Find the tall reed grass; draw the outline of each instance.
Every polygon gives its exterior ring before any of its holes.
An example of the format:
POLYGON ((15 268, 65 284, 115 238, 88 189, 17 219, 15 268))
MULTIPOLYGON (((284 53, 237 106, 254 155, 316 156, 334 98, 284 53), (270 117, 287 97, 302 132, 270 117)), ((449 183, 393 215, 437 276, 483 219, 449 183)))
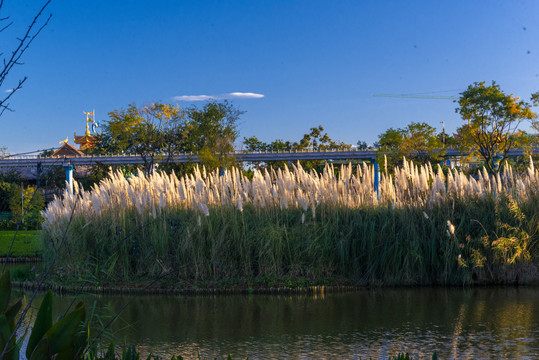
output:
POLYGON ((477 282, 523 282, 537 277, 539 213, 539 175, 531 162, 527 173, 514 174, 510 166, 506 166, 501 174, 489 176, 484 169, 475 176, 467 176, 459 171, 443 173, 439 166, 435 171, 430 165, 419 166, 407 161, 390 176, 386 171, 381 176, 379 198, 373 189, 373 166, 342 166, 337 176, 330 165, 321 173, 304 171, 299 165, 284 169, 256 171, 250 181, 236 167, 222 174, 198 169, 191 175, 157 173, 147 176, 140 174, 127 178, 118 171, 87 192, 78 186, 51 202, 43 213, 42 231, 48 254, 57 253, 57 262, 70 274, 128 281, 142 277, 154 277, 166 271, 180 280, 222 280, 234 278, 269 279, 304 277, 314 280, 332 277, 344 278, 359 284, 371 283, 394 284, 454 284, 477 282))

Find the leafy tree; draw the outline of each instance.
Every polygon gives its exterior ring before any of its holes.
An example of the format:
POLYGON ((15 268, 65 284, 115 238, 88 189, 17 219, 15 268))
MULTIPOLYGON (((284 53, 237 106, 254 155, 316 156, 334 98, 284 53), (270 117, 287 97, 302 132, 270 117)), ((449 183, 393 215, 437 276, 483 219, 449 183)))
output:
POLYGON ((357 143, 357 149, 360 150, 365 150, 369 149, 369 145, 364 141, 359 140, 357 143))
MULTIPOLYGON (((188 152, 199 153, 202 163, 211 168, 230 165, 231 159, 225 155, 233 150, 233 144, 237 136, 237 121, 242 112, 227 102, 222 103, 210 102, 200 109, 196 107, 182 109, 175 105, 156 103, 145 107, 139 108, 132 104, 127 109, 115 110, 109 114, 109 120, 104 123, 100 142, 96 148, 96 152, 135 154, 140 155, 144 161, 144 171, 149 174, 157 161, 167 162, 171 154, 179 152, 188 152)), ((163 168, 167 170, 173 169, 186 170, 189 166, 173 164, 164 164, 163 168)))
MULTIPOLYGON (((92 187, 108 177, 111 167, 112 166, 99 163, 91 166, 86 172, 85 176, 78 177, 76 172, 75 174, 75 178, 79 185, 86 190, 90 190, 92 187)), ((131 166, 119 166, 120 169, 125 170, 124 173, 131 172, 135 170, 135 168, 131 166)), ((64 178, 64 184, 65 182, 65 171, 61 174, 64 178)))
POLYGON ((139 155, 143 158, 145 173, 150 173, 155 163, 157 156, 162 155, 175 144, 170 142, 171 133, 175 132, 179 121, 184 116, 179 107, 165 104, 155 103, 148 106, 138 108, 135 104, 130 104, 127 109, 115 110, 109 113, 109 120, 105 122, 100 140, 96 148, 97 152, 134 154, 139 155))
POLYGON ((52 147, 51 149, 44 150, 38 155, 41 157, 49 157, 53 155, 55 151, 52 147))
POLYGON ((171 143, 178 143, 177 151, 185 151, 198 152, 201 158, 201 163, 212 169, 218 167, 227 167, 233 165, 234 161, 228 154, 234 150, 234 143, 238 135, 237 123, 243 112, 231 104, 225 101, 221 103, 217 102, 209 102, 203 108, 191 107, 184 111, 185 116, 185 120, 170 139, 171 143))
POLYGON ((10 200, 9 202, 12 192, 12 184, 7 182, 4 182, 0 181, 0 212, 6 212, 10 210, 10 200))
POLYGON ((342 142, 338 142, 334 141, 329 137, 327 133, 323 133, 324 129, 320 124, 318 127, 314 127, 310 129, 310 133, 305 134, 301 140, 297 143, 293 143, 291 147, 295 150, 311 150, 315 151, 324 150, 349 150, 352 146, 342 142))
MULTIPOLYGON (((534 106, 539 106, 539 90, 531 95, 531 102, 533 105, 534 106)), ((539 132, 539 120, 538 122, 536 117, 533 121, 532 119, 532 125, 533 129, 537 132, 539 132)), ((537 142, 535 142, 534 143, 537 147, 537 142)))
POLYGON ((248 138, 244 138, 244 142, 243 142, 245 150, 250 152, 265 151, 291 151, 294 145, 289 141, 285 141, 281 139, 277 139, 270 143, 266 143, 261 141, 255 136, 248 138))
POLYGON ((497 164, 502 162, 508 157, 508 153, 511 149, 520 147, 526 143, 527 138, 526 134, 518 129, 521 122, 525 120, 532 120, 536 118, 536 114, 531 111, 529 104, 512 95, 506 95, 494 81, 487 87, 484 82, 476 82, 468 87, 461 95, 458 101, 459 105, 456 110, 467 123, 458 129, 459 143, 474 156, 480 156, 484 161, 485 166, 488 171, 493 173, 499 170, 497 164))
MULTIPOLYGON (((272 152, 287 151, 292 151, 293 144, 289 141, 285 141, 280 139, 275 140, 269 144, 261 141, 255 136, 248 138, 244 138, 244 149, 249 152, 266 151, 272 152)), ((265 165, 270 166, 274 168, 283 168, 287 161, 270 161, 265 165)), ((256 161, 252 163, 259 168, 264 162, 256 161)))
MULTIPOLYGON (((255 136, 248 138, 244 138, 244 148, 248 151, 291 151, 295 150, 300 151, 313 150, 311 151, 330 150, 349 150, 352 146, 342 142, 338 142, 331 139, 327 133, 323 133, 324 128, 321 126, 311 128, 309 133, 304 134, 301 140, 297 142, 285 141, 281 139, 277 139, 270 143, 266 143, 260 140, 255 136)), ((325 161, 300 161, 301 165, 306 169, 312 169, 325 161)), ((288 162, 284 161, 269 161, 267 165, 275 168, 282 167, 288 162)), ((256 162, 255 165, 260 166, 262 162, 256 162)))
POLYGON ((253 152, 268 151, 269 145, 266 143, 259 140, 256 136, 253 136, 248 138, 244 137, 243 146, 244 144, 244 150, 249 152, 253 152))
POLYGON ((40 213, 44 208, 44 200, 41 191, 36 188, 37 187, 30 186, 25 189, 21 189, 20 185, 14 184, 11 186, 10 209, 13 215, 13 219, 17 222, 21 222, 29 228, 38 228, 42 220, 40 213))
POLYGON ((436 135, 438 139, 444 148, 454 148, 459 146, 459 144, 457 138, 453 135, 447 134, 444 130, 436 135))
POLYGON ((386 155, 388 163, 387 165, 391 168, 402 165, 403 156, 418 163, 439 162, 442 158, 443 152, 439 151, 442 147, 442 143, 436 134, 436 129, 426 123, 413 122, 406 127, 395 129, 391 128, 379 135, 377 144, 379 149, 378 159, 379 163, 384 161, 384 154, 386 155))
POLYGON ((536 106, 539 106, 539 91, 537 92, 532 94, 531 97, 532 104, 536 106))
POLYGON ((292 150, 293 146, 293 144, 289 141, 285 141, 281 139, 276 139, 278 140, 275 140, 269 144, 269 151, 288 151, 292 150))
POLYGON ((378 135, 378 140, 374 145, 379 149, 378 154, 385 154, 391 166, 395 166, 398 162, 402 160, 403 154, 401 150, 401 145, 403 141, 403 135, 401 129, 388 128, 384 133, 378 135))
POLYGON ((65 171, 62 166, 54 165, 52 166, 47 166, 41 167, 41 170, 39 174, 39 181, 40 187, 42 187, 50 189, 54 188, 61 189, 65 189, 66 176, 65 171))
POLYGON ((15 183, 19 183, 23 180, 21 176, 19 168, 4 168, 0 169, 0 182, 15 183))

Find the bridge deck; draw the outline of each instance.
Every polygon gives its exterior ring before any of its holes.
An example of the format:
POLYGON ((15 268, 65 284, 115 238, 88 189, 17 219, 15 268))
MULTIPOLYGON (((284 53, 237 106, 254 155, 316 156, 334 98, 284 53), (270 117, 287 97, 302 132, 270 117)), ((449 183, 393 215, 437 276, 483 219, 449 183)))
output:
MULTIPOLYGON (((355 160, 359 159, 372 161, 376 159, 377 154, 377 150, 351 150, 347 151, 304 151, 282 152, 236 152, 225 155, 240 161, 250 162, 261 161, 286 161, 309 160, 355 160)), ((144 158, 139 155, 85 155, 87 156, 66 157, 68 156, 56 157, 37 157, 15 158, 6 158, 0 159, 0 167, 34 167, 39 164, 42 166, 52 166, 56 165, 67 166, 90 165, 94 164, 117 165, 131 165, 144 163, 144 158)), ((181 153, 179 154, 162 154, 155 156, 154 161, 160 163, 176 163, 199 162, 198 155, 191 153, 181 153)), ((453 157, 463 155, 460 151, 451 149, 445 151, 444 157, 453 157)), ((514 149, 509 152, 509 157, 522 156, 525 152, 521 149, 514 149)), ((539 153, 539 148, 533 148, 533 154, 539 153)))

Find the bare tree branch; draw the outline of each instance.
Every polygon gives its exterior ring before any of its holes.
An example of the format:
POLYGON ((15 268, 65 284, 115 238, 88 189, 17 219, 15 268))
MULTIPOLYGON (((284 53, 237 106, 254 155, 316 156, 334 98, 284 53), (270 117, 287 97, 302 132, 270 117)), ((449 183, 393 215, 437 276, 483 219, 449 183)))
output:
MULTIPOLYGON (((45 10, 52 0, 47 0, 35 16, 22 37, 17 37, 18 44, 8 57, 4 57, 2 60, 2 67, 0 67, 0 89, 2 88, 10 72, 14 66, 23 64, 20 61, 25 52, 26 52, 33 41, 48 24, 53 14, 49 14, 45 21, 41 22, 45 10)), ((8 100, 12 97, 14 93, 21 89, 27 78, 26 76, 18 81, 18 85, 11 89, 3 90, 8 93, 2 98, 0 98, 0 118, 5 110, 10 110, 8 100)), ((0 33, 2 32, 12 25, 13 22, 9 22, 8 24, 0 28, 0 33)), ((9 17, 2 17, 0 21, 5 21, 9 19, 9 17)), ((0 11, 3 5, 3 0, 0 0, 0 11)), ((0 56, 3 56, 4 52, 1 52, 0 56)))

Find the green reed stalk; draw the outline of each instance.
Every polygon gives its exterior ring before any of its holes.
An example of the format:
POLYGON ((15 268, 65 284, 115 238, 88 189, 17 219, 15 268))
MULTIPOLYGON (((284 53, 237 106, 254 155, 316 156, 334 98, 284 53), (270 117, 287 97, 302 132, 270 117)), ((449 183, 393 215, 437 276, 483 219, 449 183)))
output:
POLYGON ((436 174, 426 167, 420 169, 411 164, 404 169, 396 169, 394 179, 386 178, 380 202, 373 196, 369 169, 354 174, 350 169, 341 169, 342 177, 336 178, 329 167, 322 175, 304 172, 301 168, 273 173, 255 173, 252 181, 245 179, 236 169, 221 178, 217 173, 182 178, 160 174, 147 178, 142 175, 127 181, 118 173, 89 192, 79 190, 52 203, 43 215, 46 220, 42 232, 48 254, 52 254, 56 240, 66 222, 64 211, 77 197, 80 202, 62 247, 58 250, 57 261, 70 276, 92 276, 105 280, 122 279, 128 281, 157 276, 165 272, 178 281, 219 281, 233 279, 270 279, 303 278, 316 282, 330 278, 345 279, 356 284, 443 284, 524 282, 535 279, 538 260, 539 209, 538 202, 539 176, 535 170, 519 176, 508 173, 497 179, 484 174, 475 179, 457 172, 446 177, 440 171, 436 174))

